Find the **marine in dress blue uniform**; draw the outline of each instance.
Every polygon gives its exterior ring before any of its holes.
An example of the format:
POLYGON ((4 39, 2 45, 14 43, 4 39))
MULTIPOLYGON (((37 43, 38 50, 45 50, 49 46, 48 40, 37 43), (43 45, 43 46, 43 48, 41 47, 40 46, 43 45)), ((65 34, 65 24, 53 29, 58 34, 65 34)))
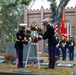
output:
POLYGON ((69 39, 68 43, 69 55, 69 61, 73 61, 74 59, 74 51, 75 41, 74 41, 72 36, 70 36, 70 41, 69 39))
POLYGON ((63 37, 62 40, 60 42, 60 46, 62 53, 62 59, 63 61, 66 60, 66 44, 67 46, 66 41, 63 37))
POLYGON ((17 56, 18 60, 17 67, 19 68, 23 68, 24 67, 23 64, 23 43, 28 44, 28 42, 24 40, 25 36, 24 29, 25 31, 25 25, 20 25, 19 31, 16 33, 16 40, 15 45, 17 56))
POLYGON ((44 34, 43 33, 43 37, 44 41, 46 39, 48 39, 48 51, 49 59, 49 63, 48 67, 44 68, 47 69, 51 69, 49 68, 53 69, 55 66, 55 54, 56 44, 57 42, 55 37, 54 36, 54 29, 52 25, 50 25, 48 19, 43 19, 45 20, 42 20, 43 25, 46 26, 46 30, 44 34))
POLYGON ((60 43, 59 36, 57 36, 56 39, 57 40, 56 49, 55 55, 58 56, 59 60, 60 58, 60 48, 59 50, 60 46, 60 43))

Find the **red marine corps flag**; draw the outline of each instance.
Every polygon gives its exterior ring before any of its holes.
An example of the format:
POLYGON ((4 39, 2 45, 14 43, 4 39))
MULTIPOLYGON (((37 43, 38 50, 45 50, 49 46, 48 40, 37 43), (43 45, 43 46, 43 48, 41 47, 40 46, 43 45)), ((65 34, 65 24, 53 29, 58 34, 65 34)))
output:
POLYGON ((62 14, 62 18, 60 27, 60 31, 62 36, 66 41, 67 39, 67 31, 65 19, 64 14, 64 10, 63 8, 62 14))

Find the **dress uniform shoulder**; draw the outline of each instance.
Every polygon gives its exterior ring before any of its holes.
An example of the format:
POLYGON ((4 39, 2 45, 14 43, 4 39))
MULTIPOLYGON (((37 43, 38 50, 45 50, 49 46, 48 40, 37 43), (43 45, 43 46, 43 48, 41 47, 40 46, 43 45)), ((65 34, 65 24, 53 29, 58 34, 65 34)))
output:
POLYGON ((20 34, 20 30, 19 32, 18 30, 16 34, 20 34))
POLYGON ((49 26, 49 27, 53 27, 50 23, 49 26))
POLYGON ((53 29, 53 26, 49 24, 47 28, 49 29, 53 29))

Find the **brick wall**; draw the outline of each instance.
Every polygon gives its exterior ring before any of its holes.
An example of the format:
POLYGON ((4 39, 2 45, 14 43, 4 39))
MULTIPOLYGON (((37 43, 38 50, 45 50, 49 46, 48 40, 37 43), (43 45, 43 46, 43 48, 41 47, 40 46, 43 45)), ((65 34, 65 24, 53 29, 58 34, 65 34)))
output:
MULTIPOLYGON (((51 15, 52 11, 49 9, 44 9, 42 6, 40 10, 36 9, 38 10, 28 10, 28 9, 27 5, 25 8, 24 17, 24 23, 27 23, 29 27, 33 22, 34 21, 39 25, 41 25, 41 20, 45 18, 48 18, 50 20, 49 16, 51 15)), ((71 24, 71 34, 75 39, 76 35, 76 7, 72 8, 73 7, 69 8, 66 8, 65 11, 65 16, 67 22, 68 20, 71 24)), ((45 45, 44 42, 41 41, 39 44, 39 46, 42 46, 38 48, 40 49, 38 50, 43 51, 45 49, 45 45)), ((75 40, 76 42, 76 39, 75 40)))

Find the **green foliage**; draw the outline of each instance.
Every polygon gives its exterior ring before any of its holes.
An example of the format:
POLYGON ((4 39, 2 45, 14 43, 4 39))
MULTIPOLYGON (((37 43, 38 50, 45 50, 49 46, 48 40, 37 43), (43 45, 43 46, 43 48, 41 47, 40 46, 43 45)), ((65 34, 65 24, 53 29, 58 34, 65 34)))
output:
POLYGON ((29 5, 28 4, 32 1, 30 0, 22 0, 21 4, 29 5))
POLYGON ((51 22, 54 23, 54 19, 57 11, 57 4, 56 0, 48 0, 51 4, 50 3, 50 8, 52 11, 52 13, 50 17, 52 19, 51 22))
MULTIPOLYGON (((3 28, 5 32, 5 40, 7 44, 7 42, 11 42, 12 41, 12 36, 13 36, 13 40, 15 40, 15 35, 16 35, 15 29, 17 29, 18 25, 20 22, 23 23, 24 22, 24 9, 25 9, 25 5, 28 5, 31 2, 31 0, 0 0, 0 29, 2 28, 3 25, 5 26, 3 28), (6 8, 8 6, 8 8, 6 8), (4 17, 4 19, 2 17, 4 17), (11 32, 11 35, 10 35, 11 32), (4 12, 6 12, 4 13, 4 12), (5 22, 3 23, 3 22, 5 22), (3 14, 4 14, 4 15, 3 14)), ((1 29, 0 32, 1 32, 1 29)))
MULTIPOLYGON (((6 40, 6 42, 10 42, 12 37, 16 36, 15 35, 15 29, 17 28, 18 22, 18 12, 15 10, 13 10, 9 9, 8 13, 7 13, 5 18, 6 18, 5 24, 6 22, 5 28, 6 40)), ((13 38, 13 40, 14 40, 14 39, 13 38)))

